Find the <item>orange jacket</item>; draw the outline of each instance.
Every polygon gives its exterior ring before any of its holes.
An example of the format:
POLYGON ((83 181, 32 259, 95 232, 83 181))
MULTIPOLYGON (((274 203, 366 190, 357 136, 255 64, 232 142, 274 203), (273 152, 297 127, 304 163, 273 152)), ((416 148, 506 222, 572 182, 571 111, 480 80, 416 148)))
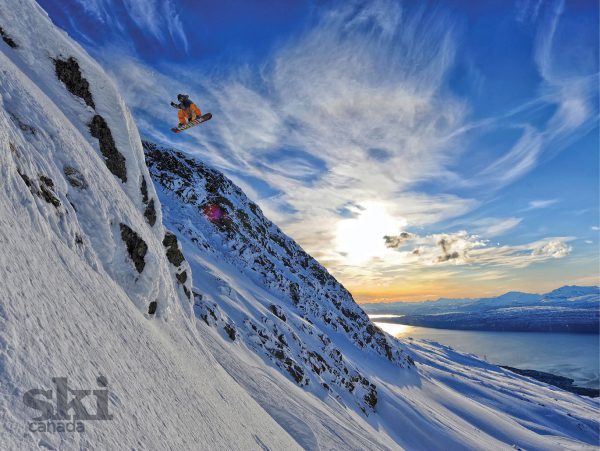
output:
POLYGON ((178 112, 179 123, 185 124, 189 118, 189 120, 194 120, 198 116, 202 116, 201 110, 193 103, 191 103, 188 108, 179 108, 178 112))

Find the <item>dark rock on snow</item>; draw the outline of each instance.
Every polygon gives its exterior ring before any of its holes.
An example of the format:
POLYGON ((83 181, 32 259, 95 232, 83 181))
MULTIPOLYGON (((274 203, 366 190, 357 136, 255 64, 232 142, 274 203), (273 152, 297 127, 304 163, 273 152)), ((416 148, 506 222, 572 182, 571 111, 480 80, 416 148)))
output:
POLYGON ((13 49, 18 47, 18 46, 12 38, 6 34, 6 33, 1 26, 0 29, 0 35, 5 43, 11 47, 13 49))
POLYGON ((82 190, 88 187, 86 179, 80 171, 70 166, 65 166, 63 170, 67 180, 73 187, 77 188, 82 190))
POLYGON ((156 212, 154 199, 151 199, 147 205, 145 210, 144 212, 144 216, 146 220, 150 226, 154 226, 156 222, 157 217, 156 212))
POLYGON ((53 180, 46 176, 41 175, 40 178, 41 183, 40 184, 41 197, 47 202, 53 205, 54 207, 58 208, 61 204, 60 200, 56 196, 54 192, 54 184, 53 180))
POLYGON ((83 99, 87 105, 95 109, 95 105, 89 87, 88 81, 82 76, 79 65, 76 59, 70 56, 67 60, 59 59, 54 60, 56 75, 60 81, 62 81, 70 92, 74 95, 83 99))
POLYGON ((146 207, 144 214, 146 220, 150 226, 154 226, 157 218, 154 199, 149 199, 147 184, 145 177, 142 177, 140 189, 142 196, 142 200, 146 207))
POLYGON ((142 272, 145 266, 145 257, 148 247, 144 240, 134 231, 128 226, 122 223, 121 222, 120 227, 122 240, 125 242, 129 256, 134 263, 136 270, 140 273, 142 272))
POLYGON ((96 114, 88 125, 92 136, 98 139, 101 153, 104 156, 106 165, 111 172, 125 183, 127 180, 127 174, 125 162, 125 158, 118 150, 114 141, 111 131, 103 117, 96 114))
POLYGON ((178 246, 178 242, 176 236, 170 232, 167 231, 163 240, 163 244, 167 250, 166 255, 170 263, 176 267, 180 266, 185 259, 183 255, 178 246))

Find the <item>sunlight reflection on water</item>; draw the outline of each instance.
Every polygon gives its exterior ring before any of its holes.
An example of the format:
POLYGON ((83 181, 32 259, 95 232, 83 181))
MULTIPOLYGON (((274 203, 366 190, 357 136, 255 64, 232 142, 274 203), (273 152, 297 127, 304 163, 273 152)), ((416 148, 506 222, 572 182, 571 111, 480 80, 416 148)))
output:
POLYGON ((381 314, 369 316, 377 326, 387 333, 400 339, 413 338, 419 340, 425 339, 443 344, 463 353, 474 354, 487 361, 493 363, 546 372, 574 379, 577 386, 598 388, 600 386, 599 361, 599 346, 598 335, 588 334, 529 332, 483 331, 438 329, 382 322, 389 318, 396 320, 404 315, 381 314))
POLYGON ((414 326, 406 325, 389 323, 377 322, 373 323, 384 331, 393 336, 399 338, 401 338, 410 334, 410 332, 414 330, 414 326))

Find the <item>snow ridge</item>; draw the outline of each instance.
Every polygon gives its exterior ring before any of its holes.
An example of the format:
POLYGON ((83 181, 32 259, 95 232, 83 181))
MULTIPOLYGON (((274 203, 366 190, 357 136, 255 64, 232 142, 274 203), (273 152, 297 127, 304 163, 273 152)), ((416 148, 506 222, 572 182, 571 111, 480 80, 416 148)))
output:
MULTIPOLYGON (((156 186, 151 182, 136 126, 113 82, 83 50, 53 24, 34 0, 0 0, 0 255, 0 441, 3 449, 301 449, 562 449, 593 448, 598 442, 597 405, 589 400, 538 383, 434 343, 398 341, 374 328, 347 291, 275 226, 225 177, 188 157, 147 144, 156 186), (24 404, 23 394, 31 389, 50 390, 56 377, 68 379, 70 389, 108 389, 111 421, 85 421, 85 434, 29 428, 39 411, 24 404)), ((59 398, 55 392, 48 405, 55 406, 59 398)))
POLYGON ((177 235, 193 272, 194 312, 200 320, 196 325, 215 357, 270 415, 306 449, 565 449, 585 449, 598 440, 595 402, 542 384, 438 344, 411 340, 401 342, 374 328, 349 294, 331 275, 263 215, 259 208, 222 174, 183 152, 144 141, 147 162, 162 204, 165 223, 177 235))
POLYGON ((187 249, 190 254, 213 253, 234 266, 264 287, 278 299, 277 303, 258 298, 254 304, 233 302, 229 305, 218 304, 202 296, 202 286, 195 285, 196 294, 195 311, 207 324, 219 327, 233 340, 239 338, 249 347, 264 356, 301 386, 319 386, 336 394, 339 399, 351 397, 364 413, 372 412, 377 402, 377 387, 363 375, 360 362, 355 361, 343 350, 349 345, 391 362, 401 368, 409 369, 412 361, 396 340, 391 340, 371 322, 346 289, 296 243, 263 215, 259 207, 247 198, 239 188, 217 171, 179 152, 145 141, 146 159, 151 174, 169 211, 167 221, 176 233, 193 243, 194 250, 187 249))
MULTIPOLYGON (((0 441, 2 449, 212 449, 216 447, 242 449, 298 449, 298 445, 217 363, 199 337, 192 310, 190 266, 181 256, 179 242, 163 227, 160 203, 145 164, 140 137, 131 116, 113 82, 93 60, 63 32, 57 29, 34 0, 0 0, 0 244, 0 441), (24 393, 32 389, 49 390, 48 407, 59 405, 52 378, 67 378, 69 389, 96 389, 99 385, 108 389, 110 421, 84 420, 85 434, 56 428, 56 423, 35 420, 41 413, 24 402, 24 393)), ((86 410, 95 402, 89 397, 84 401, 86 410)))

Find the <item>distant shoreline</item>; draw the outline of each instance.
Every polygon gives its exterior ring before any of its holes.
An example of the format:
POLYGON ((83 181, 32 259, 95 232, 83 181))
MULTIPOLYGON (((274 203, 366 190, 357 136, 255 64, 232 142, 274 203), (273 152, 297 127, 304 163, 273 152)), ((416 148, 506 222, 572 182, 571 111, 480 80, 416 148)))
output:
POLYGON ((397 324, 445 330, 473 331, 488 332, 529 332, 552 333, 565 333, 595 335, 600 334, 600 325, 596 322, 568 324, 561 322, 533 322, 529 321, 517 323, 499 320, 495 318, 491 321, 476 315, 449 315, 421 315, 417 316, 405 315, 381 315, 375 314, 370 316, 372 320, 382 323, 397 324))
POLYGON ((594 398, 600 397, 600 389, 596 389, 576 386, 573 385, 574 380, 570 378, 559 376, 554 374, 535 370, 523 369, 501 365, 497 365, 512 372, 523 376, 530 377, 537 380, 559 388, 566 391, 583 396, 594 398))
MULTIPOLYGON (((560 373, 563 375, 531 369, 525 369, 507 365, 512 365, 517 362, 512 363, 499 355, 491 360, 484 356, 485 352, 458 348, 455 344, 447 343, 443 339, 434 337, 430 338, 417 336, 412 338, 418 339, 433 340, 456 349, 460 352, 482 356, 484 360, 500 367, 521 375, 526 376, 559 388, 566 391, 583 396, 594 398, 600 397, 600 387, 594 388, 596 384, 592 384, 574 385, 575 380, 570 377, 571 373, 567 371, 560 373)), ((375 314, 370 317, 376 324, 384 330, 386 330, 385 325, 414 327, 425 330, 427 329, 450 333, 454 332, 459 333, 469 332, 476 333, 531 333, 532 337, 538 334, 545 335, 552 332, 558 335, 562 334, 574 336, 598 336, 594 333, 585 333, 560 330, 562 331, 517 330, 488 330, 441 327, 424 326, 415 324, 409 324, 404 315, 390 314, 375 314)), ((401 332, 401 334, 411 334, 408 332, 401 332)), ((529 364, 520 362, 524 366, 529 364)))

